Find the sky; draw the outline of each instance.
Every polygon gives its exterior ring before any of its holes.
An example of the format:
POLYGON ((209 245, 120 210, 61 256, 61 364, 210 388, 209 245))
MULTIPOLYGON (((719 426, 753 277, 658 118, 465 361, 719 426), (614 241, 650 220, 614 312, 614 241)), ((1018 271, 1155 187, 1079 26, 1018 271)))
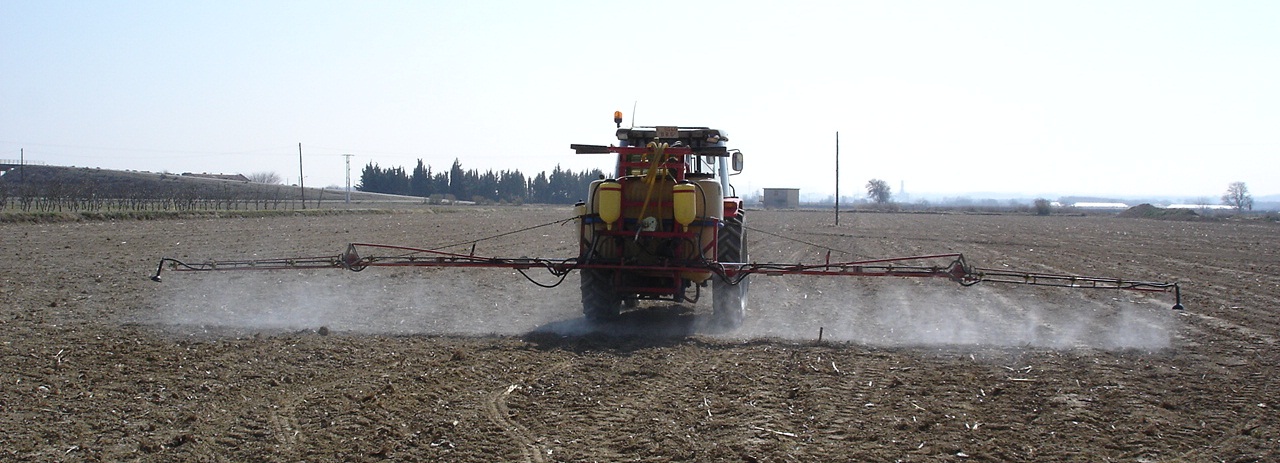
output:
POLYGON ((800 188, 804 195, 834 194, 838 132, 841 196, 863 196, 865 182, 874 177, 910 194, 962 195, 978 192, 1055 198, 1066 195, 1215 198, 1232 182, 1244 181, 1255 197, 1280 193, 1280 2, 1268 1, 756 1, 536 2, 42 1, 0 0, 0 159, 155 172, 276 173, 293 185, 299 179, 299 143, 306 186, 345 185, 345 154, 350 154, 353 186, 365 164, 412 169, 419 158, 439 172, 459 159, 464 169, 517 169, 529 175, 555 168, 612 170, 609 155, 575 155, 569 143, 613 144, 613 110, 625 112, 624 125, 710 126, 728 132, 730 146, 744 151, 746 170, 733 181, 740 194, 766 188, 800 188))

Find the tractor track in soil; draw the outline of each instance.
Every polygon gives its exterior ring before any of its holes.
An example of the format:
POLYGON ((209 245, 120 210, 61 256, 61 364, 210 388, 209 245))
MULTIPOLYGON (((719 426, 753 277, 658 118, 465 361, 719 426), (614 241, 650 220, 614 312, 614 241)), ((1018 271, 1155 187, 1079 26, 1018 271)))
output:
POLYGON ((542 463, 546 461, 538 438, 516 420, 512 419, 507 402, 512 393, 526 388, 521 384, 527 384, 534 381, 538 378, 557 374, 571 368, 571 361, 560 362, 537 374, 535 378, 526 378, 492 392, 485 403, 489 419, 517 442, 524 461, 531 463, 542 463))
MULTIPOLYGON (((396 214, 101 222, 0 224, 4 268, 0 275, 0 459, 7 461, 595 461, 1271 461, 1280 447, 1280 356, 1274 349, 1280 329, 1280 225, 1248 221, 1178 222, 1118 218, 866 213, 842 214, 839 228, 825 212, 749 211, 747 226, 857 254, 852 259, 959 252, 981 266, 1183 282, 1185 313, 1167 311, 1172 296, 991 285, 960 288, 945 280, 754 277, 747 321, 737 334, 715 335, 694 332, 710 308, 664 305, 623 316, 635 327, 592 328, 581 321, 575 277, 559 288, 540 290, 508 270, 239 273, 231 277, 168 273, 161 285, 146 280, 161 255, 193 260, 338 254, 351 241, 431 247, 454 242, 469 253, 471 240, 568 216, 568 208, 527 206, 404 211, 396 214), (829 342, 815 343, 820 327, 829 342)), ((574 252, 573 230, 558 226, 477 243, 477 255, 563 257, 574 252)), ((748 246, 759 261, 822 261, 827 251, 764 233, 747 232, 748 246)))
POLYGON ((521 387, 514 384, 492 393, 486 404, 486 410, 491 420, 516 441, 525 462, 534 463, 541 463, 545 461, 539 448, 535 443, 528 430, 509 418, 509 412, 506 402, 507 396, 521 387))

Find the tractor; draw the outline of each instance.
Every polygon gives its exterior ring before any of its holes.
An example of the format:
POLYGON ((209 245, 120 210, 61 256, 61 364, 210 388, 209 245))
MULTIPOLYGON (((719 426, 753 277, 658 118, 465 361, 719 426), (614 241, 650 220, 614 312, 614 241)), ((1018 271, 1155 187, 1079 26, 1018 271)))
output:
POLYGON ((591 321, 604 321, 617 317, 622 307, 635 307, 641 300, 660 300, 696 304, 710 285, 714 325, 732 330, 743 322, 748 298, 748 274, 732 275, 713 271, 727 264, 741 266, 749 261, 745 232, 745 210, 730 181, 730 176, 743 171, 742 151, 727 148, 728 136, 724 131, 705 127, 658 126, 621 128, 621 113, 615 113, 617 146, 570 145, 578 154, 615 154, 617 159, 613 177, 592 181, 585 200, 575 206, 579 243, 580 282, 584 317, 591 321))

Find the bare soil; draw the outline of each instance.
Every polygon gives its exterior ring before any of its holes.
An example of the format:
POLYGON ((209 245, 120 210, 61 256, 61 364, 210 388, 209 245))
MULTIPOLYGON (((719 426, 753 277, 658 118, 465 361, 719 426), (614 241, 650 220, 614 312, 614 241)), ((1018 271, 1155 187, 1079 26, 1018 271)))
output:
MULTIPOLYGON (((163 284, 147 280, 161 256, 194 259, 338 255, 349 241, 436 247, 554 222, 570 215, 568 208, 426 209, 388 214, 0 225, 0 357, 0 461, 1137 461, 1276 461, 1279 446, 1280 226, 1246 221, 1183 222, 1117 218, 845 213, 836 227, 829 213, 750 211, 748 237, 753 260, 783 262, 834 260, 955 252, 982 266, 1182 282, 1186 311, 1171 311, 1172 295, 987 285, 963 289, 945 280, 754 277, 747 324, 733 334, 710 334, 701 329, 711 304, 648 304, 611 326, 590 326, 581 320, 576 275, 547 290, 508 270, 370 269, 357 274, 346 271, 166 273, 163 284)), ((576 254, 572 226, 550 225, 477 243, 477 255, 566 257, 576 254)), ((549 275, 532 273, 541 283, 555 283, 549 275)))

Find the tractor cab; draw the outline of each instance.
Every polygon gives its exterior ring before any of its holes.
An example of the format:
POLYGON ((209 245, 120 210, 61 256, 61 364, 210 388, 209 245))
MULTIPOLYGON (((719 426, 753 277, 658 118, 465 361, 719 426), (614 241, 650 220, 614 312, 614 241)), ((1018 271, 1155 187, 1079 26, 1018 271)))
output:
MULTIPOLYGON (((723 179, 722 188, 728 190, 727 178, 732 167, 734 173, 741 172, 742 156, 740 151, 728 149, 725 144, 730 140, 724 131, 703 127, 688 127, 658 126, 647 127, 617 128, 616 135, 620 147, 646 147, 650 143, 664 143, 670 148, 684 147, 691 151, 681 160, 685 168, 684 177, 691 179, 715 178, 718 171, 723 179), (727 166, 722 161, 732 157, 732 166, 727 166)), ((618 176, 635 175, 644 175, 645 171, 640 154, 624 155, 618 167, 618 176)))
POLYGON ((612 153, 619 155, 614 176, 618 178, 647 175, 650 169, 666 169, 666 175, 679 181, 687 180, 717 179, 722 191, 732 192, 729 177, 743 171, 743 156, 740 150, 727 148, 728 136, 721 130, 703 127, 654 126, 644 127, 617 128, 615 135, 618 141, 617 146, 608 146, 575 144, 570 146, 579 154, 591 154, 612 153), (652 159, 651 148, 663 146, 663 159, 652 159))

